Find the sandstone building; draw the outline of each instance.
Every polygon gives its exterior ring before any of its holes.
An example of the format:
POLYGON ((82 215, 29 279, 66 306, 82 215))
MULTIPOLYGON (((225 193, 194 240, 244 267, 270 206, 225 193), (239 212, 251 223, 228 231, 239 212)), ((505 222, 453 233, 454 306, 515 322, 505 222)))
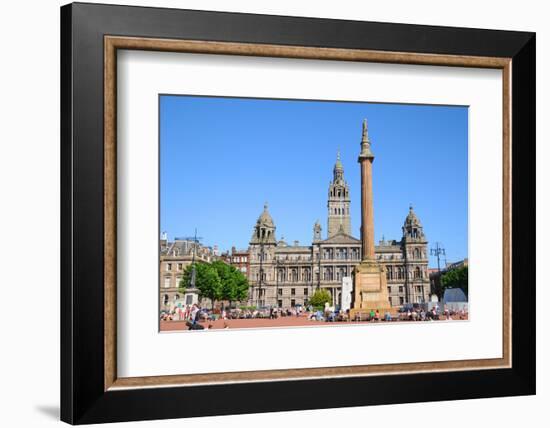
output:
POLYGON ((173 242, 169 242, 164 233, 160 241, 160 259, 159 280, 160 284, 159 291, 159 305, 161 310, 169 310, 177 306, 183 306, 198 303, 200 298, 199 291, 195 288, 187 288, 183 294, 179 290, 179 285, 186 267, 192 263, 211 263, 216 257, 212 248, 204 246, 193 240, 175 238, 173 242))
MULTIPOLYGON (((351 235, 350 198, 349 186, 345 180, 343 165, 338 154, 328 192, 328 200, 327 237, 323 238, 321 225, 317 221, 313 227, 312 245, 289 244, 276 238, 276 226, 266 204, 255 224, 248 248, 248 277, 250 285, 249 304, 259 306, 277 306, 285 308, 306 304, 313 292, 320 287, 330 292, 334 306, 339 304, 343 277, 351 277, 354 267, 361 262, 361 241, 351 235)), ((427 242, 422 225, 411 205, 402 228, 401 238, 397 240, 381 240, 375 248, 376 257, 386 270, 387 282, 391 306, 398 306, 408 303, 420 303, 428 301, 430 292, 429 286, 427 242)))

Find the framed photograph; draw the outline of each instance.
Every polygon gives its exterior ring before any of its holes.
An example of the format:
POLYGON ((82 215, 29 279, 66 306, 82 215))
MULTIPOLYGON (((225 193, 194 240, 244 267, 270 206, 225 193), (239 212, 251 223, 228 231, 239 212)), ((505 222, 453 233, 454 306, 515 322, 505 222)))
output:
POLYGON ((535 394, 535 37, 533 33, 75 3, 61 7, 61 189, 62 193, 61 420, 76 424, 535 394))

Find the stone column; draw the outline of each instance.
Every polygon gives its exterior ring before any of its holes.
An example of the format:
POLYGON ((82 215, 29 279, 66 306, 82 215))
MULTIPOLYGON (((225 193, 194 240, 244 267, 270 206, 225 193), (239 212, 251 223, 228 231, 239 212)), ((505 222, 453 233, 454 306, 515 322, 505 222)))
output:
POLYGON ((363 133, 359 158, 361 178, 361 227, 362 259, 360 264, 354 269, 354 298, 353 307, 350 311, 350 317, 376 309, 384 311, 391 309, 387 288, 385 268, 376 260, 374 240, 374 223, 372 177, 372 167, 374 156, 370 148, 370 141, 368 137, 367 123, 365 119, 363 126, 363 133))
POLYGON ((374 218, 373 201, 372 178, 372 164, 375 157, 371 155, 369 156, 360 156, 359 161, 361 169, 361 202, 362 224, 361 230, 362 252, 362 260, 375 260, 374 229, 374 218))

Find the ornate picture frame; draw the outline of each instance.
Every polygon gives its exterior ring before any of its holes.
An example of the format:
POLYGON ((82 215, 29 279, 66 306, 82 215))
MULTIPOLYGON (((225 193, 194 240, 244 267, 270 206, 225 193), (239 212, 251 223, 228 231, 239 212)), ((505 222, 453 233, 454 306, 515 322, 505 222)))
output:
POLYGON ((74 3, 61 8, 61 187, 62 193, 61 282, 61 416, 64 421, 75 424, 336 407, 535 394, 535 60, 535 35, 530 33, 226 13, 74 3), (134 50, 400 64, 433 65, 497 69, 502 71, 502 137, 503 151, 502 164, 503 176, 503 241, 502 358, 489 359, 252 371, 120 378, 117 374, 117 270, 117 50, 134 50), (208 397, 213 394, 225 397, 213 407, 208 397), (339 391, 335 394, 311 395, 315 389, 339 391))

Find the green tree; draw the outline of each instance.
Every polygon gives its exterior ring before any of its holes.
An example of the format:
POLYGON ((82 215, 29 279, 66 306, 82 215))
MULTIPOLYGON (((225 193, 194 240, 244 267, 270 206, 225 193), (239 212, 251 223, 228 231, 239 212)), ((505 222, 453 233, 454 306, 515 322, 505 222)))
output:
MULTIPOLYGON (((210 299, 212 303, 212 309, 214 306, 215 301, 222 298, 222 283, 217 271, 211 264, 201 263, 195 263, 195 287, 199 290, 201 295, 210 299)), ((180 282, 180 286, 182 283, 187 287, 190 283, 193 265, 188 265, 185 270, 181 281, 180 282)))
POLYGON ((229 301, 231 306, 232 302, 245 300, 248 296, 248 290, 249 286, 247 278, 237 269, 233 266, 231 266, 221 261, 216 261, 212 263, 212 267, 216 270, 221 281, 221 299, 229 301))
POLYGON ((317 289, 310 298, 309 301, 310 304, 315 307, 324 307, 325 303, 329 303, 332 301, 330 293, 325 289, 317 289))
POLYGON ((461 288, 464 293, 468 296, 468 266, 458 268, 454 269, 448 271, 441 276, 441 282, 443 289, 451 288, 461 288))

